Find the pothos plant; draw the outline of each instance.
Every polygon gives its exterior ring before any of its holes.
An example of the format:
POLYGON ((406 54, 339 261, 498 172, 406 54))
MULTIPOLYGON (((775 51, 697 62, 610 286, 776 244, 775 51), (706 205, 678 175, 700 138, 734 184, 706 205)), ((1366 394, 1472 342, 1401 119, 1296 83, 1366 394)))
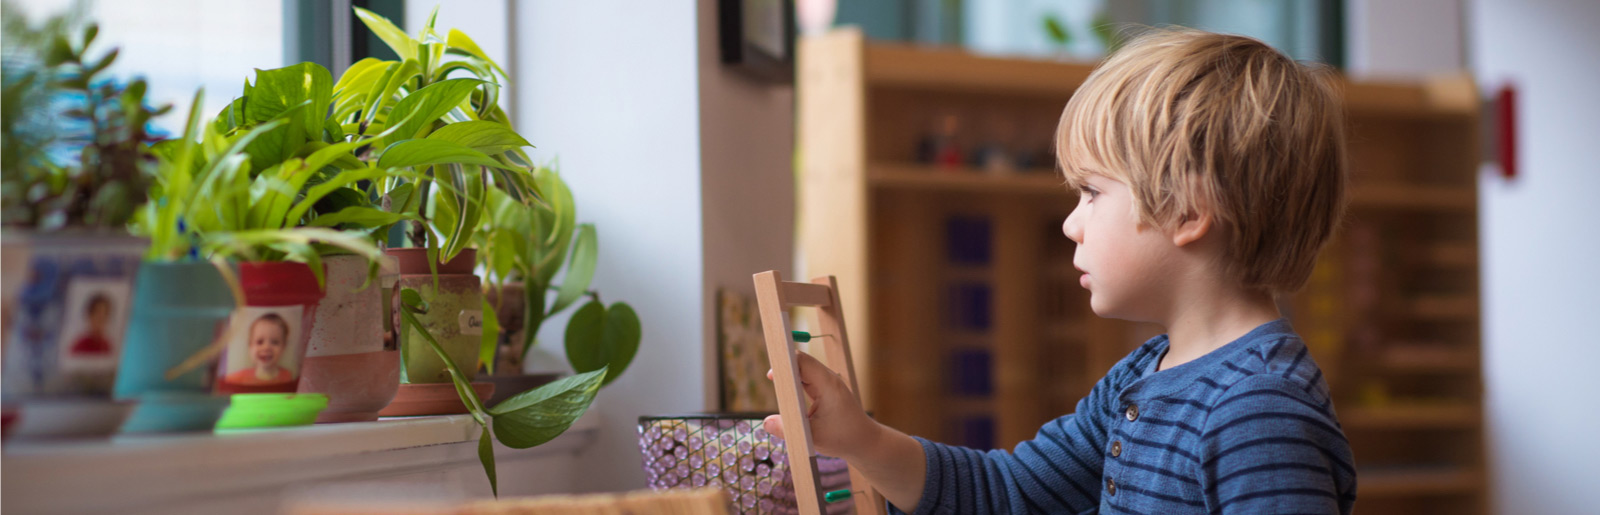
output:
POLYGON ((332 107, 333 116, 347 132, 385 132, 380 144, 372 146, 362 156, 385 168, 410 170, 412 175, 394 174, 383 181, 386 210, 413 216, 405 239, 429 250, 430 268, 452 259, 473 243, 483 217, 489 191, 496 191, 520 203, 531 205, 541 201, 528 171, 532 163, 522 149, 532 146, 511 127, 511 120, 498 104, 501 83, 510 77, 465 34, 453 29, 443 38, 434 31, 437 8, 415 38, 406 34, 388 20, 365 9, 354 8, 357 16, 399 56, 400 60, 363 59, 351 65, 337 85, 338 100, 332 107))
MULTIPOLYGON (((522 341, 514 342, 511 366, 519 371, 544 321, 588 296, 589 300, 576 310, 568 321, 564 336, 566 357, 576 372, 587 372, 604 368, 611 370, 603 384, 609 384, 622 374, 636 354, 642 333, 639 317, 626 301, 605 305, 598 292, 589 290, 598 258, 597 232, 593 224, 577 224, 575 204, 571 191, 554 168, 541 166, 533 169, 534 182, 546 201, 530 207, 494 192, 488 196, 489 213, 479 234, 480 262, 489 274, 487 278, 503 291, 506 283, 521 279, 524 293, 522 341), (567 270, 558 286, 553 283, 562 268, 567 270)), ((483 361, 493 363, 492 353, 483 361)))
POLYGON ((427 313, 429 306, 415 289, 406 288, 401 291, 401 310, 402 322, 416 331, 444 362, 459 395, 467 407, 472 419, 482 428, 477 451, 493 493, 498 496, 497 478, 492 439, 512 448, 523 449, 543 444, 560 435, 587 411, 607 374, 606 367, 567 377, 511 397, 493 407, 486 407, 473 390, 467 377, 416 316, 427 313))
MULTIPOLYGON (((452 28, 444 38, 434 31, 437 8, 415 38, 405 33, 385 18, 356 7, 355 14, 399 56, 399 60, 364 59, 353 64, 334 87, 336 98, 329 111, 345 133, 382 133, 379 143, 358 152, 358 157, 394 172, 380 181, 385 211, 406 216, 412 222, 405 239, 428 249, 430 269, 452 259, 479 239, 490 196, 525 210, 544 204, 524 148, 532 146, 511 127, 511 120, 498 104, 499 87, 509 76, 465 34, 452 28)), ((409 288, 401 290, 401 322, 415 331, 444 362, 456 389, 481 431, 479 454, 492 488, 497 493, 492 438, 514 449, 540 445, 561 434, 586 411, 608 373, 603 367, 518 394, 493 407, 485 407, 461 369, 416 316, 427 313, 429 305, 419 292, 409 288)), ((492 341, 493 320, 486 320, 486 341, 492 341)), ((480 258, 490 259, 499 251, 481 248, 480 258)))

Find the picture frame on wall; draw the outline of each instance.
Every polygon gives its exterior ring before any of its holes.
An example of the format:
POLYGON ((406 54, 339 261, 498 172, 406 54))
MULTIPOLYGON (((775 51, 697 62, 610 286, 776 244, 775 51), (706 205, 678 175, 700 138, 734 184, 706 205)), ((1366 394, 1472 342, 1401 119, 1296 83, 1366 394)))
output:
POLYGON ((796 34, 794 0, 719 0, 718 15, 718 29, 721 60, 724 65, 731 66, 757 78, 774 82, 794 82, 794 53, 796 34))

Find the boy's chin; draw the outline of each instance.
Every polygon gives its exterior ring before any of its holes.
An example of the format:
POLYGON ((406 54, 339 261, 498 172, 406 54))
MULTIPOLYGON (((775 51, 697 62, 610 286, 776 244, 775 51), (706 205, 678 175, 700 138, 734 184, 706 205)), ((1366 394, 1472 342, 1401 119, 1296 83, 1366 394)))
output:
POLYGON ((1140 316, 1102 296, 1091 294, 1090 303, 1091 311, 1101 318, 1114 319, 1136 322, 1146 321, 1140 316))

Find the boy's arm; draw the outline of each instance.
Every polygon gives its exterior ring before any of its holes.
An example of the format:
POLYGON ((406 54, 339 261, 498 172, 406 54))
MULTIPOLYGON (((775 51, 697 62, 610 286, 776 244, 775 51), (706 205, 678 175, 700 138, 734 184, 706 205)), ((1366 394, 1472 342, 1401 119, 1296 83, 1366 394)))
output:
POLYGON ((1019 513, 1076 513, 1094 510, 1100 503, 1103 462, 1107 447, 1106 430, 1095 414, 1104 413, 1111 379, 1108 374, 1078 405, 1076 413, 1058 418, 1046 424, 1033 440, 1021 442, 1013 451, 996 450, 984 451, 941 444, 918 438, 925 455, 925 480, 921 497, 912 504, 894 503, 918 514, 1019 513))
MULTIPOLYGON (((1099 505, 1101 471, 1107 442, 1106 431, 1093 414, 1106 413, 1115 369, 1078 404, 1078 414, 1061 417, 1043 427, 1035 439, 1018 445, 1014 453, 1001 450, 983 451, 934 443, 907 435, 869 419, 840 379, 814 358, 802 353, 798 359, 802 384, 811 401, 809 415, 813 441, 819 453, 844 458, 866 476, 895 507, 920 513, 1007 513, 1083 511, 1099 505)), ((782 436, 781 417, 771 416, 765 422, 767 432, 782 436)))
POLYGON ((1201 481, 1210 511, 1225 513, 1347 513, 1354 500, 1355 474, 1348 444, 1326 399, 1316 399, 1303 384, 1273 375, 1248 376, 1225 391, 1205 421, 1202 433, 1201 481))

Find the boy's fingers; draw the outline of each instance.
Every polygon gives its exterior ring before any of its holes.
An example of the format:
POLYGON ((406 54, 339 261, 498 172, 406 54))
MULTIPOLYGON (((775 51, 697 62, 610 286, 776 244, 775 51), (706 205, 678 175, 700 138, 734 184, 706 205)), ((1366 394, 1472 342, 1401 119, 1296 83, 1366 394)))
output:
POLYGON ((802 383, 813 384, 819 384, 827 379, 827 374, 833 374, 833 371, 813 356, 803 352, 796 353, 798 366, 802 383))

